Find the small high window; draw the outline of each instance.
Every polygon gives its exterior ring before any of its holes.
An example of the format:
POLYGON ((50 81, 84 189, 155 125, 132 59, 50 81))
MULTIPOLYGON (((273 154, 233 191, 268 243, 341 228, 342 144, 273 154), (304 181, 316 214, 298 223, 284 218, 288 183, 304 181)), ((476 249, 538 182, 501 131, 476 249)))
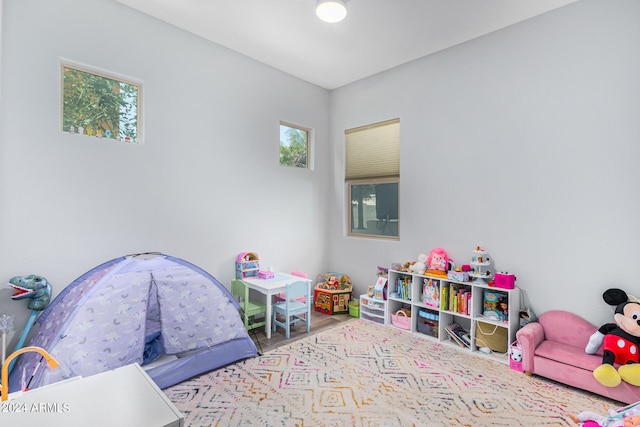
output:
POLYGON ((345 173, 347 189, 348 205, 347 219, 350 236, 385 238, 399 240, 399 161, 400 123, 399 119, 387 121, 345 131, 346 141, 346 169, 345 173))
POLYGON ((64 132, 94 137, 137 143, 142 142, 140 114, 140 104, 141 84, 125 80, 118 77, 72 65, 63 63, 61 67, 62 85, 62 116, 61 125, 64 132))
POLYGON ((280 165, 285 166, 290 166, 309 169, 309 161, 310 129, 305 128, 287 123, 281 122, 280 125, 280 165))

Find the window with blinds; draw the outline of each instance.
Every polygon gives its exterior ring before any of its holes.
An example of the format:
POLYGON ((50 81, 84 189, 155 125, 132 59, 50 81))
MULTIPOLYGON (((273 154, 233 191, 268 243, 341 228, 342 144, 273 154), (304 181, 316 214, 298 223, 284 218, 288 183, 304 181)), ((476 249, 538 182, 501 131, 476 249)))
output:
POLYGON ((348 197, 348 225, 349 235, 363 237, 371 237, 399 239, 399 203, 398 190, 399 186, 400 120, 395 119, 352 129, 345 130, 346 146, 346 167, 345 174, 348 197))

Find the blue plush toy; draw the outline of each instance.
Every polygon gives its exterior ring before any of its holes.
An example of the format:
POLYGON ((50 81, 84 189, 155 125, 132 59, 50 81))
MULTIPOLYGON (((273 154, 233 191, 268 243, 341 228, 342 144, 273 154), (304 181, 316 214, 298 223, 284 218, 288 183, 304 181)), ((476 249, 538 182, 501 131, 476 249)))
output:
POLYGON ((36 310, 40 311, 45 309, 51 300, 52 288, 47 279, 41 276, 33 275, 27 276, 16 276, 10 279, 9 284, 11 287, 18 291, 12 297, 13 300, 19 300, 27 298, 32 299, 29 303, 28 308, 32 310, 36 310))

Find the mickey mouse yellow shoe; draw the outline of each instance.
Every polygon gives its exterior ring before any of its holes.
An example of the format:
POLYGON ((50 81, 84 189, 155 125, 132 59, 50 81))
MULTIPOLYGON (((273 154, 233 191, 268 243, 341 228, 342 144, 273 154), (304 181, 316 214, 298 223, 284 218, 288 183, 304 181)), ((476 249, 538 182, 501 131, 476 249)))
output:
POLYGON ((621 376, 612 365, 608 364, 602 364, 593 371, 593 375, 598 382, 607 387, 614 387, 618 386, 621 382, 621 376))
POLYGON ((640 364, 628 364, 622 366, 617 370, 622 380, 632 385, 636 386, 640 386, 640 364))

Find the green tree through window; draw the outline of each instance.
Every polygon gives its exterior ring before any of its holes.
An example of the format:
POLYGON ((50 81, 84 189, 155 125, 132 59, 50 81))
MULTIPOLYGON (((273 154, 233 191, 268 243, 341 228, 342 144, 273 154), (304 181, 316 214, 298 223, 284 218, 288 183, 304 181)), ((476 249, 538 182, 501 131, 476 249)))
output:
POLYGON ((309 130, 282 123, 280 125, 280 165, 297 167, 302 168, 308 168, 308 164, 309 130))
POLYGON ((139 101, 140 85, 124 81, 111 76, 107 76, 80 69, 67 65, 62 65, 63 90, 62 95, 62 130, 68 132, 132 142, 139 142, 141 138, 139 131, 139 101))

